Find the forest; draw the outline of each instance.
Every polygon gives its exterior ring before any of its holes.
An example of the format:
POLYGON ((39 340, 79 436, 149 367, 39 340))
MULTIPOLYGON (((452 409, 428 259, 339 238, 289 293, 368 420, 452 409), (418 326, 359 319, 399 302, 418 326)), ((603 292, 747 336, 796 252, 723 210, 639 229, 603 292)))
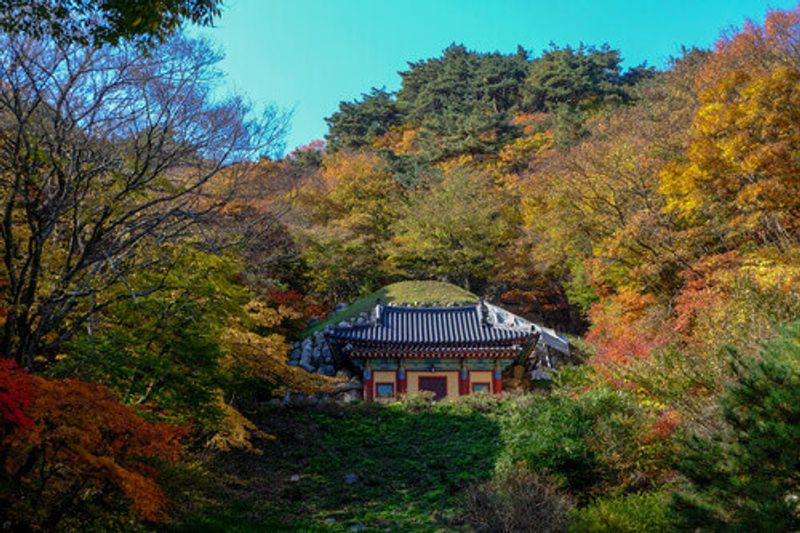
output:
POLYGON ((33 0, 0 6, 0 521, 5 529, 23 531, 796 531, 800 520, 800 9, 773 11, 722 34, 711 49, 684 48, 663 70, 643 65, 623 68, 623 53, 604 44, 483 53, 454 42, 436 57, 408 62, 397 91, 371 87, 327 118, 327 136, 284 155, 291 114, 274 106, 258 108, 241 95, 221 96, 221 55, 204 40, 188 36, 186 24, 209 25, 222 13, 219 0, 109 2, 33 0), (394 282, 431 279, 450 283, 568 335, 576 358, 544 386, 441 402, 411 395, 389 405, 348 404, 286 405, 282 397, 330 394, 343 379, 287 364, 290 350, 317 320, 394 282))

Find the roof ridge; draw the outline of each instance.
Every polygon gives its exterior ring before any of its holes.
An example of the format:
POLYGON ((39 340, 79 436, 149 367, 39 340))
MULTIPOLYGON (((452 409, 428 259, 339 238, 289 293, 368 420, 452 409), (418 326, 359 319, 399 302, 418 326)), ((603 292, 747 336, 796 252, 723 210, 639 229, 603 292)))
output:
POLYGON ((479 303, 469 304, 464 304, 445 306, 421 306, 399 305, 394 305, 386 303, 379 304, 385 309, 390 310, 417 311, 436 311, 443 310, 447 311, 462 310, 473 310, 480 305, 479 303))

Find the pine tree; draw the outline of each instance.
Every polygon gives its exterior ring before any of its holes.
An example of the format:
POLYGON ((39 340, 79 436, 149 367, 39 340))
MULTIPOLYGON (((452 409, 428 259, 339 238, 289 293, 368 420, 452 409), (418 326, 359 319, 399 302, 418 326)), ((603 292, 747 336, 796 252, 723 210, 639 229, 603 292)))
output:
POLYGON ((709 437, 696 436, 691 439, 678 468, 691 483, 691 488, 677 496, 676 505, 688 529, 699 527, 715 530, 744 531, 770 530, 775 531, 794 531, 800 528, 800 402, 800 321, 786 327, 780 337, 765 343, 762 355, 751 359, 734 356, 734 367, 737 378, 721 400, 725 426, 709 437))

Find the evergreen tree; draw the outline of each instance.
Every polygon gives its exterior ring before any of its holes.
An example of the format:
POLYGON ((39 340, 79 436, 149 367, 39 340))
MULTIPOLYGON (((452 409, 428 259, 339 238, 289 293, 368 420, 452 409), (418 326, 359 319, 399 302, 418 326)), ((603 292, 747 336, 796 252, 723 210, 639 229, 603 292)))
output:
POLYGON ((622 103, 630 100, 629 90, 631 85, 654 74, 654 69, 641 65, 623 74, 621 65, 622 59, 618 50, 612 50, 607 44, 599 48, 581 45, 576 49, 568 46, 563 48, 553 47, 531 63, 529 71, 522 88, 523 107, 531 111, 552 111, 562 105, 577 109, 589 109, 608 104, 622 103))
POLYGON ((722 404, 725 427, 708 437, 695 436, 690 442, 678 469, 691 481, 691 489, 677 496, 676 506, 689 530, 696 527, 730 531, 794 531, 800 528, 800 414, 800 321, 786 328, 781 336, 766 343, 761 356, 750 360, 735 357, 736 381, 722 398, 722 404))
POLYGON ((357 149, 369 145, 372 139, 389 131, 391 127, 401 123, 401 117, 393 94, 382 88, 373 88, 370 93, 362 95, 362 99, 351 102, 341 102, 338 111, 331 116, 325 119, 329 127, 329 132, 326 136, 328 147, 332 152, 341 149, 357 149))
POLYGON ((527 55, 522 49, 512 56, 496 53, 484 54, 468 50, 462 45, 453 44, 444 51, 441 57, 412 63, 408 71, 402 72, 402 87, 398 94, 398 103, 412 124, 423 127, 424 134, 421 143, 431 159, 436 160, 463 153, 477 154, 494 152, 511 137, 513 130, 509 124, 510 113, 519 103, 519 90, 527 70, 527 55))

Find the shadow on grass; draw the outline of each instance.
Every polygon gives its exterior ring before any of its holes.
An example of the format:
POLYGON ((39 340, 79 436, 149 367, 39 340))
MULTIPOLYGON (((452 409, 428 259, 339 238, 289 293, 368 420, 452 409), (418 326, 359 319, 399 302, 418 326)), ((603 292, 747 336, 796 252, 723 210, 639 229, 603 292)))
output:
POLYGON ((442 403, 424 412, 410 412, 401 406, 369 404, 325 409, 307 408, 284 408, 266 411, 260 415, 262 429, 276 436, 278 440, 259 443, 264 455, 229 453, 221 456, 211 467, 225 482, 226 505, 207 516, 197 516, 188 528, 219 531, 312 530, 344 531, 351 525, 362 524, 369 530, 423 531, 440 529, 457 530, 462 528, 463 490, 471 483, 491 477, 501 447, 499 424, 489 416, 442 403))

